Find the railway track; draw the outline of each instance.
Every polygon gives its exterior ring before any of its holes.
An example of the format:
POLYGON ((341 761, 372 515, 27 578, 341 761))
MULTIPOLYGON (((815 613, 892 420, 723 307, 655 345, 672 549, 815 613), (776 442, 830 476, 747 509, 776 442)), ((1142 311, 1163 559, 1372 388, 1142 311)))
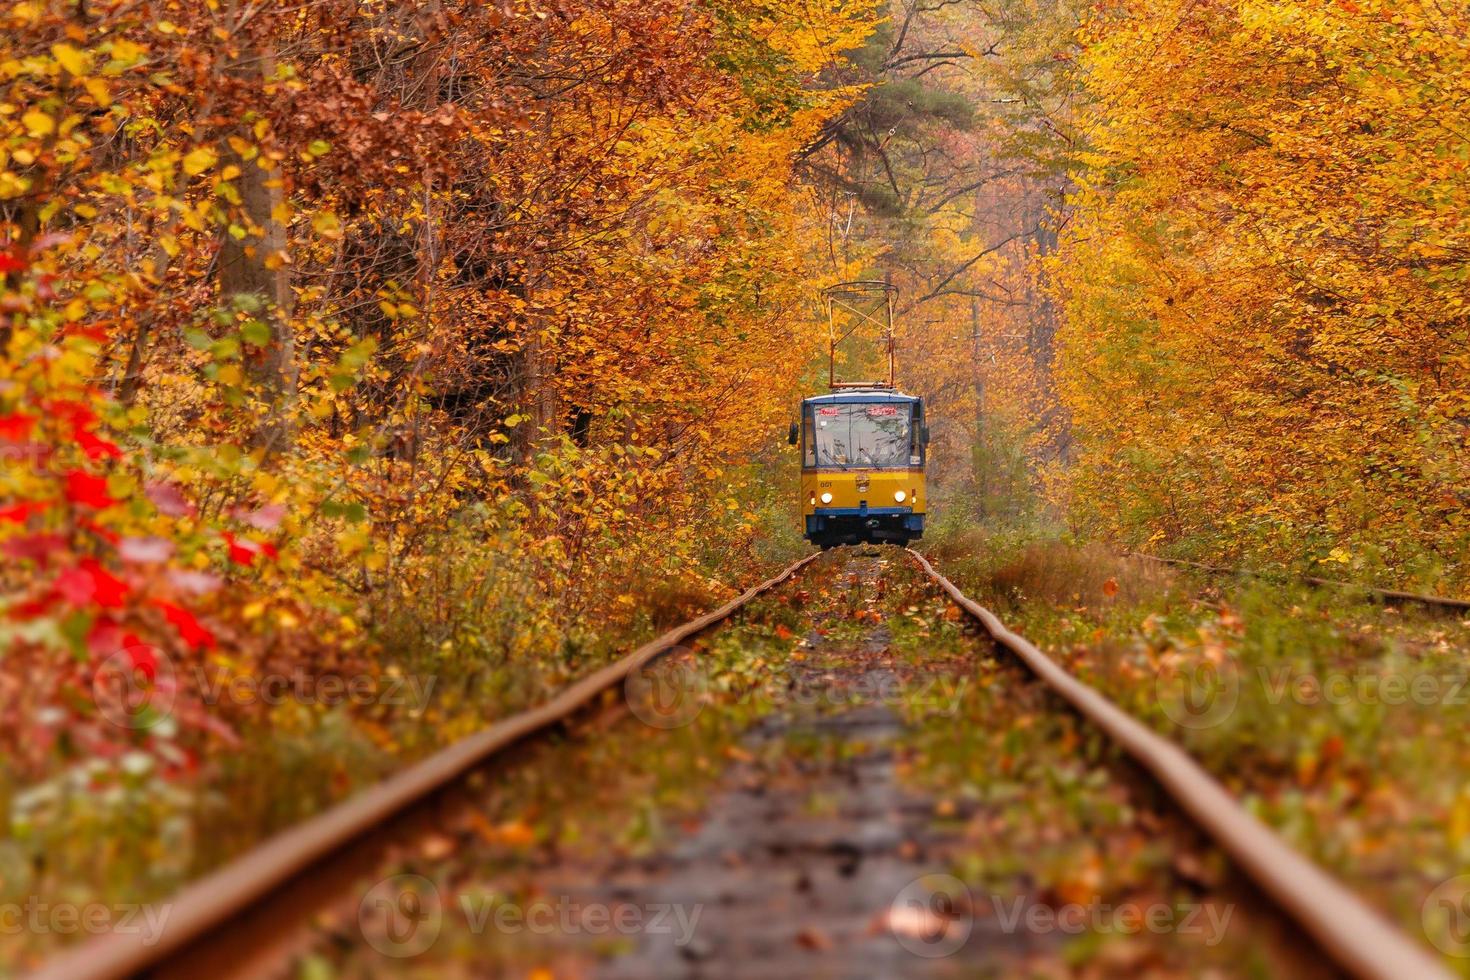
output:
MULTIPOLYGON (((109 933, 51 959, 33 976, 47 980, 117 978, 141 974, 176 975, 196 972, 215 942, 228 949, 227 936, 248 918, 262 919, 295 888, 321 876, 384 825, 432 799, 471 772, 590 710, 630 675, 692 637, 730 618, 754 600, 796 577, 821 555, 805 558, 723 606, 669 632, 572 685, 544 705, 506 719, 406 769, 377 786, 268 841, 170 898, 174 913, 151 943, 136 935, 109 933)), ((1183 750, 1148 728, 1080 681, 962 592, 916 552, 908 552, 912 559, 943 593, 1040 682, 1130 757, 1209 841, 1223 851, 1277 911, 1297 927, 1345 974, 1366 978, 1450 977, 1437 959, 1243 809, 1225 789, 1183 750)))

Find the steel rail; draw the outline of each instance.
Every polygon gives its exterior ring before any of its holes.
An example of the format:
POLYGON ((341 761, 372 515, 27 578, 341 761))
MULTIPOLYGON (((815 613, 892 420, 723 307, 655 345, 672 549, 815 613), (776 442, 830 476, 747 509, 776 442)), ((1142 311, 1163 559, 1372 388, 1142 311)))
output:
POLYGON ((1460 611, 1470 611, 1470 599, 1461 599, 1388 589, 1370 585, 1296 574, 1284 571, 1277 573, 1248 570, 1208 564, 1181 559, 1166 558, 1142 553, 1124 551, 1123 557, 1155 562, 1162 564, 1193 568, 1215 574, 1244 575, 1259 578, 1294 578, 1309 585, 1367 592, 1389 602, 1399 604, 1409 603, 1460 611))
POLYGON ((1031 672, 1125 750, 1213 840, 1257 886, 1314 938, 1322 950, 1348 974, 1370 980, 1430 980, 1454 976, 1437 959, 1328 873, 1287 844, 1281 837, 1247 812, 1227 790, 1184 750, 1143 725, 1096 691, 1080 681, 1022 637, 1008 629, 992 612, 970 599, 917 552, 909 548, 909 553, 958 606, 980 622, 993 640, 1016 656, 1031 672))
POLYGON ((715 610, 667 632, 615 662, 571 684, 546 703, 507 718, 440 751, 339 804, 271 838, 161 902, 174 909, 153 945, 148 945, 140 934, 106 933, 42 964, 32 980, 118 980, 166 963, 170 955, 249 908, 251 904, 295 876, 520 741, 558 725, 677 644, 730 617, 754 599, 789 580, 819 556, 820 552, 805 558, 715 610))

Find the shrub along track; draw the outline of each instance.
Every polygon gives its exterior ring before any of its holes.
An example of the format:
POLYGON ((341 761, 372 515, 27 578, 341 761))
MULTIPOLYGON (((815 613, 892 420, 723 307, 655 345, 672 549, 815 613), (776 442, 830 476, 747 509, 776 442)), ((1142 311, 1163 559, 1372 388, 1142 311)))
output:
MULTIPOLYGON (((465 774, 514 764, 531 742, 596 713, 606 692, 619 688, 629 676, 797 575, 819 556, 810 556, 716 611, 678 628, 572 686, 542 707, 505 719, 261 846, 174 896, 168 925, 150 946, 139 935, 108 934, 53 959, 37 976, 62 978, 121 977, 147 970, 165 975, 246 972, 301 951, 298 924, 375 866, 402 839, 437 824, 462 793, 465 774)), ((1259 891, 1346 974, 1378 978, 1449 976, 1438 961, 1247 813, 1181 749, 1149 730, 1069 674, 943 578, 920 555, 909 553, 945 594, 1057 696, 1126 752, 1200 831, 1226 854, 1259 891)), ((769 866, 753 868, 757 882, 793 866, 792 857, 818 849, 830 858, 841 887, 854 895, 875 889, 890 894, 908 871, 892 855, 925 833, 917 820, 894 829, 890 815, 906 811, 883 746, 900 726, 884 711, 860 709, 816 722, 858 739, 863 747, 846 766, 797 777, 830 782, 840 816, 859 825, 855 841, 785 817, 786 800, 762 787, 762 774, 742 761, 733 768, 731 787, 712 806, 715 819, 691 841, 684 865, 719 891, 718 864, 732 843, 761 852, 769 866), (874 855, 873 838, 890 838, 874 855)), ((713 946, 706 940, 676 950, 644 944, 626 962, 649 974, 699 973, 703 964, 723 976, 722 959, 749 954, 749 949, 713 946)), ((716 916, 722 933, 759 936, 760 922, 770 926, 769 894, 724 903, 727 914, 716 916)), ((854 905, 830 928, 799 933, 798 944, 808 951, 832 953, 833 937, 859 928, 864 909, 854 905)), ((883 638, 869 636, 852 652, 858 676, 883 678, 893 665, 874 659, 883 638)), ((790 723, 759 724, 752 730, 751 744, 792 733, 790 723)), ((851 965, 892 973, 911 960, 881 965, 860 959, 851 965)))
POLYGON ((1304 574, 1294 576, 1289 573, 1251 570, 1156 556, 1138 552, 1124 552, 1122 557, 1169 566, 1192 569, 1220 576, 1243 577, 1280 580, 1294 578, 1302 583, 1316 587, 1342 590, 1363 594, 1374 598, 1386 605, 1414 605, 1452 615, 1462 615, 1470 611, 1470 599, 1461 599, 1382 588, 1370 585, 1323 578, 1304 574))

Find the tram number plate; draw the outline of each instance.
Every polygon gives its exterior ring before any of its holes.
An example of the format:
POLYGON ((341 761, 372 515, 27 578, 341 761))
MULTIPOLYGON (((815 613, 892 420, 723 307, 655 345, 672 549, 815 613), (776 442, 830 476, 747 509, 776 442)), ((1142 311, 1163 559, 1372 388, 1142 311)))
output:
POLYGON ((896 417, 900 414, 897 406, 886 405, 868 406, 867 412, 868 416, 873 418, 886 417, 896 417))

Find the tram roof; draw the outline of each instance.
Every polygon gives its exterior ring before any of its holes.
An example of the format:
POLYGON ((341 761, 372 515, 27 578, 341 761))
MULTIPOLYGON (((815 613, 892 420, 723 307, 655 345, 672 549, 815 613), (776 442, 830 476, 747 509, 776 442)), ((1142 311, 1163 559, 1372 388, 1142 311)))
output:
POLYGON ((850 389, 804 399, 804 404, 852 404, 897 403, 914 404, 921 401, 920 397, 903 394, 889 389, 850 389))

